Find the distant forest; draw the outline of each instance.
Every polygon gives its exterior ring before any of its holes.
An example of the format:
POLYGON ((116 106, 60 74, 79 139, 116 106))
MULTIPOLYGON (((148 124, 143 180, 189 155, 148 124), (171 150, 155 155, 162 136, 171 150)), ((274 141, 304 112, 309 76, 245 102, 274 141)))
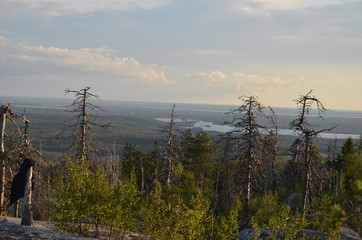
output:
MULTIPOLYGON (((155 120, 160 111, 156 109, 144 109, 141 116, 133 117, 137 112, 125 111, 120 125, 115 126, 113 122, 120 121, 113 112, 102 109, 99 97, 88 87, 78 90, 66 89, 66 94, 72 97, 68 107, 60 106, 55 102, 53 108, 36 106, 37 115, 31 115, 32 108, 20 112, 21 106, 13 107, 11 102, 1 105, 1 166, 0 209, 3 215, 21 215, 29 207, 30 218, 59 222, 60 229, 88 237, 93 227, 92 236, 98 237, 100 228, 107 227, 107 236, 122 240, 130 231, 149 236, 154 239, 233 239, 244 229, 255 229, 255 240, 263 229, 269 229, 271 240, 281 235, 286 239, 293 239, 301 228, 328 232, 330 237, 338 240, 344 227, 352 229, 362 235, 362 140, 349 138, 322 140, 320 134, 330 131, 338 132, 337 125, 321 124, 327 110, 319 99, 310 92, 296 97, 296 114, 280 120, 274 109, 261 104, 256 96, 240 96, 240 105, 232 107, 226 112, 223 124, 230 126, 230 130, 223 133, 211 132, 191 127, 177 118, 177 105, 169 106, 167 121, 162 122, 155 120), (33 185, 32 196, 26 201, 17 201, 9 207, 13 179, 24 159, 35 160, 33 185), (293 136, 279 136, 280 125, 289 127, 293 132, 293 136), (122 150, 117 148, 122 143, 122 150)), ((361 132, 359 119, 352 119, 344 123, 357 132, 361 132)), ((219 121, 215 115, 203 112, 199 119, 214 122, 219 121)), ((342 125, 342 132, 348 129, 342 125)), ((127 103, 132 110, 132 103, 127 103)))

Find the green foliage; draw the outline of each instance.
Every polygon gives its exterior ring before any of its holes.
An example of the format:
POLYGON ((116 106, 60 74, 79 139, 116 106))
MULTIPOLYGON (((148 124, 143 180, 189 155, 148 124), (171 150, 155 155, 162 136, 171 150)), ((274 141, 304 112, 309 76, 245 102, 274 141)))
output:
MULTIPOLYGON (((118 184, 113 191, 110 197, 111 207, 110 211, 106 217, 105 224, 110 227, 118 229, 116 232, 117 238, 126 231, 136 231, 138 226, 140 225, 140 214, 141 210, 140 206, 141 202, 141 198, 140 197, 142 192, 138 190, 135 174, 131 174, 131 177, 128 179, 125 178, 118 182, 118 184)), ((113 234, 110 232, 110 236, 113 234)))
POLYGON ((292 214, 290 207, 284 203, 279 203, 277 194, 270 192, 265 194, 261 200, 258 205, 258 209, 252 218, 252 223, 255 230, 254 239, 259 239, 259 235, 262 230, 269 230, 269 239, 276 239, 281 236, 285 239, 294 239, 299 230, 301 230, 304 226, 302 215, 297 212, 297 213, 292 214))
POLYGON ((353 143, 352 139, 348 138, 342 147, 341 153, 339 154, 338 158, 342 159, 343 163, 343 167, 341 171, 341 177, 340 181, 341 189, 341 195, 339 199, 339 203, 346 212, 349 217, 348 223, 353 227, 358 228, 360 233, 362 233, 362 173, 362 156, 358 154, 357 145, 353 143))
POLYGON ((207 231, 209 224, 208 210, 210 204, 208 200, 204 197, 199 189, 194 187, 195 186, 195 182, 189 179, 184 184, 180 184, 179 187, 168 186, 164 189, 162 189, 161 185, 157 180, 154 188, 150 194, 144 210, 144 233, 152 236, 157 239, 208 239, 208 235, 207 231), (191 192, 189 196, 182 195, 188 190, 186 189, 191 189, 191 192))
POLYGON ((160 182, 156 181, 155 185, 149 196, 148 200, 145 205, 143 212, 145 216, 144 217, 144 228, 143 233, 150 235, 157 239, 158 238, 166 238, 170 236, 170 229, 169 224, 171 224, 170 219, 170 213, 169 206, 162 198, 162 188, 160 182))
POLYGON ((87 218, 88 210, 87 197, 88 195, 87 182, 91 173, 89 169, 89 163, 86 161, 74 162, 68 159, 66 163, 65 168, 64 175, 59 177, 57 181, 55 196, 57 201, 56 208, 58 214, 57 219, 61 224, 60 227, 61 229, 66 230, 70 232, 75 232, 84 235, 88 233, 88 229, 83 223, 83 219, 87 218))
POLYGON ((267 193, 269 194, 264 195, 259 205, 258 209, 256 213, 252 218, 254 228, 260 229, 267 228, 275 230, 280 230, 286 227, 286 221, 289 217, 290 207, 285 204, 279 204, 277 197, 277 195, 272 193, 267 193))
POLYGON ((340 234, 343 228, 346 224, 347 219, 347 215, 340 205, 333 205, 333 200, 331 196, 326 196, 319 201, 317 201, 311 205, 309 209, 307 210, 306 215, 307 215, 305 220, 308 228, 315 230, 329 233, 335 237, 339 237, 340 234))
POLYGON ((112 191, 109 185, 107 180, 107 176, 103 173, 103 169, 101 167, 97 167, 94 172, 92 171, 86 183, 88 184, 86 186, 88 189, 87 203, 88 207, 88 214, 87 216, 90 222, 94 224, 96 228, 96 238, 98 235, 99 224, 103 224, 105 220, 109 215, 112 210, 111 205, 111 201, 110 200, 112 196, 112 191))
POLYGON ((84 235, 88 235, 89 226, 83 223, 87 220, 97 225, 108 215, 110 210, 109 201, 108 201, 110 190, 105 176, 98 167, 94 173, 90 169, 90 165, 87 160, 73 161, 69 158, 65 165, 64 175, 58 177, 55 191, 56 201, 57 220, 61 223, 59 227, 64 230, 84 235))
POLYGON ((131 179, 131 174, 135 174, 137 182, 139 188, 143 191, 149 190, 150 186, 153 181, 156 170, 156 165, 155 158, 151 158, 152 154, 147 154, 139 150, 136 145, 130 144, 126 144, 123 149, 123 156, 121 160, 121 172, 122 178, 131 179))
POLYGON ((183 147, 184 155, 185 159, 183 163, 186 171, 192 172, 194 174, 197 185, 203 189, 207 188, 210 184, 210 179, 212 174, 215 170, 216 159, 213 155, 216 150, 216 148, 212 146, 212 141, 211 137, 209 133, 205 131, 200 131, 195 134, 189 129, 184 133, 183 147))
POLYGON ((235 238, 239 232, 238 217, 241 210, 241 202, 238 197, 232 204, 232 206, 228 214, 219 216, 216 220, 215 233, 212 239, 219 240, 230 240, 235 239, 235 238))
POLYGON ((345 211, 339 205, 335 205, 331 207, 330 210, 329 214, 325 217, 323 224, 328 232, 334 235, 339 235, 341 232, 346 223, 347 219, 347 215, 345 211))

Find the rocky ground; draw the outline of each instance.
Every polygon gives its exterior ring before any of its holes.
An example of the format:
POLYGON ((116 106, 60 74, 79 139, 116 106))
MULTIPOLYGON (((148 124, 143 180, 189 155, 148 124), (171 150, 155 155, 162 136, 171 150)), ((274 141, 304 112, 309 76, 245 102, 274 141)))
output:
MULTIPOLYGON (((297 233, 296 238, 296 239, 307 240, 324 240, 333 239, 333 236, 332 236, 325 232, 315 231, 314 230, 302 229, 297 233)), ((344 228, 341 234, 340 239, 343 240, 362 240, 358 234, 354 231, 350 229, 346 228, 344 228)), ((254 229, 245 229, 239 234, 235 240, 253 240, 254 235, 255 231, 254 229)), ((268 238, 270 234, 270 230, 269 230, 263 229, 259 235, 259 239, 268 239, 268 238)))
POLYGON ((30 227, 28 226, 24 226, 20 225, 21 219, 19 218, 4 217, 0 217, 0 240, 46 240, 50 239, 59 240, 90 240, 93 238, 86 238, 62 232, 56 231, 55 224, 51 222, 34 221, 34 226, 30 227))
MULTIPOLYGON (((75 235, 58 231, 56 227, 56 223, 52 222, 42 221, 34 221, 34 226, 21 226, 21 218, 5 217, 0 217, 0 240, 94 240, 97 238, 82 237, 75 235)), ((147 237, 131 233, 129 233, 124 236, 123 240, 140 239, 147 239, 147 237)), ((101 235, 98 239, 110 239, 108 236, 109 230, 104 228, 101 235)), ((120 239, 118 238, 110 238, 113 239, 120 239)))
MULTIPOLYGON (((20 218, 6 217, 0 217, 0 240, 96 240, 96 238, 82 237, 58 231, 54 222, 38 221, 34 221, 34 227, 20 225, 21 220, 20 218)), ((326 233, 309 230, 301 230, 297 235, 297 239, 328 239, 330 236, 326 233)), ((344 228, 341 237, 342 240, 362 240, 358 235, 358 234, 350 229, 344 228)), ((252 229, 246 229, 241 232, 236 239, 245 240, 252 240, 255 231, 252 229)), ((149 237, 131 233, 129 233, 124 236, 123 240, 140 239, 149 239, 149 237)), ((98 239, 110 239, 108 236, 109 230, 103 228, 98 239)), ((260 235, 262 239, 268 237, 270 230, 263 230, 260 235)), ((110 238, 114 240, 122 238, 110 238)))

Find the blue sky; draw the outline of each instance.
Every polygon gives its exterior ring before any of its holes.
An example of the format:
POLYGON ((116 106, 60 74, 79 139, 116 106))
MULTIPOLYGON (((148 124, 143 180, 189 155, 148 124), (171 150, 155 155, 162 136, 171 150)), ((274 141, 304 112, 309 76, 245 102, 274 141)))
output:
POLYGON ((362 1, 350 0, 156 0, 112 0, 108 1, 94 0, 0 0, 0 95, 23 96, 62 97, 66 88, 79 89, 88 86, 103 99, 139 101, 150 101, 222 104, 239 104, 238 96, 255 94, 264 105, 283 107, 295 107, 294 99, 310 90, 330 109, 343 109, 362 110, 362 1))

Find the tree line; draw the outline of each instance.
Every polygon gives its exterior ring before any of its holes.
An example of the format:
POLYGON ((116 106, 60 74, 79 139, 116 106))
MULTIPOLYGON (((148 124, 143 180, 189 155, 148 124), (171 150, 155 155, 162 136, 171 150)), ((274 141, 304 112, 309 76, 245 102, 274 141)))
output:
POLYGON ((90 92, 90 87, 79 90, 66 90, 66 94, 73 94, 75 99, 69 110, 74 114, 74 123, 59 134, 59 138, 69 141, 69 147, 60 161, 50 161, 43 159, 31 144, 29 138, 16 122, 17 116, 11 112, 10 104, 1 107, 2 119, 1 177, 0 200, 2 212, 10 214, 13 210, 6 207, 6 197, 13 173, 18 166, 11 159, 36 158, 38 163, 35 169, 36 185, 33 196, 33 213, 40 219, 55 220, 60 222, 59 228, 86 236, 91 226, 95 228, 94 236, 98 236, 100 227, 107 227, 109 236, 122 238, 131 231, 150 236, 154 239, 234 239, 242 229, 253 228, 257 230, 272 229, 276 234, 283 229, 288 229, 284 233, 289 240, 302 228, 325 231, 338 237, 343 227, 348 227, 362 233, 362 167, 361 146, 348 137, 340 150, 335 142, 331 142, 328 155, 321 155, 315 144, 320 133, 333 129, 318 129, 309 123, 310 112, 316 109, 321 119, 326 110, 321 101, 310 92, 295 99, 299 115, 289 124, 296 134, 288 149, 280 149, 277 118, 272 108, 263 106, 256 96, 240 96, 240 106, 226 113, 229 120, 224 123, 234 127, 230 132, 218 135, 205 131, 178 128, 175 114, 176 104, 171 107, 169 123, 163 128, 164 142, 155 141, 153 152, 143 152, 131 143, 124 145, 121 158, 113 152, 107 152, 97 140, 93 128, 111 128, 111 123, 101 124, 96 113, 101 110, 96 104, 98 96, 90 92), (10 121, 16 134, 7 134, 5 127, 6 120, 10 121), (269 121, 269 126, 261 124, 265 119, 269 121))

